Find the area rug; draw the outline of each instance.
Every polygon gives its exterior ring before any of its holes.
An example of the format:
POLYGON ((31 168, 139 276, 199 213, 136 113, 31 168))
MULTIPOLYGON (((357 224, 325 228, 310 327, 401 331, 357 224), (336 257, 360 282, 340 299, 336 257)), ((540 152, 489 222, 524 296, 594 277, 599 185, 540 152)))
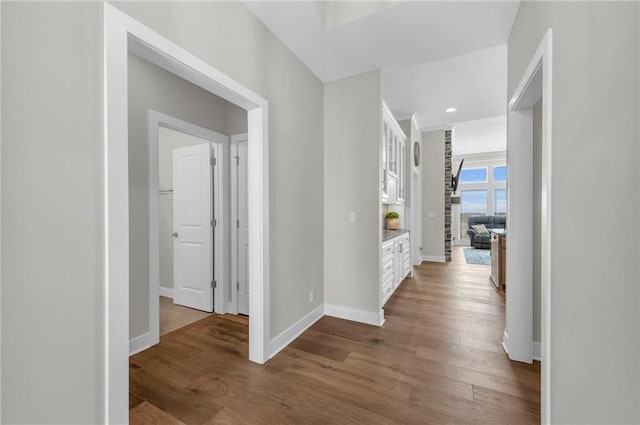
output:
POLYGON ((464 248, 464 252, 466 263, 468 264, 487 265, 491 265, 491 259, 490 250, 486 249, 476 249, 472 247, 464 248))

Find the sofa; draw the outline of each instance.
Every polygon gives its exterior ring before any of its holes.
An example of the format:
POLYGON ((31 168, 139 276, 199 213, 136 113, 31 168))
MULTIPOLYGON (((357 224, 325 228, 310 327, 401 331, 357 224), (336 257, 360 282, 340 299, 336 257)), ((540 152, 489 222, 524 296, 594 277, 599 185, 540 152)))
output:
POLYGON ((490 237, 491 238, 490 233, 485 233, 479 234, 473 229, 472 225, 477 225, 484 224, 489 231, 496 229, 504 230, 506 227, 506 216, 470 216, 467 221, 468 226, 467 233, 469 237, 471 246, 477 249, 490 249, 491 245, 490 237))

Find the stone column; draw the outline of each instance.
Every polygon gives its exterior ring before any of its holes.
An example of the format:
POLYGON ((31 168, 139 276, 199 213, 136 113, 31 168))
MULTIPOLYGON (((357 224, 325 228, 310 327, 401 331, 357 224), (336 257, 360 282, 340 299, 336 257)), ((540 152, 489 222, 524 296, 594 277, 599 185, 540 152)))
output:
POLYGON ((444 230, 444 246, 445 260, 450 263, 452 259, 452 251, 451 247, 452 235, 452 225, 451 210, 452 212, 451 199, 452 171, 452 130, 445 130, 445 147, 444 152, 445 158, 445 183, 444 222, 445 229, 444 230))

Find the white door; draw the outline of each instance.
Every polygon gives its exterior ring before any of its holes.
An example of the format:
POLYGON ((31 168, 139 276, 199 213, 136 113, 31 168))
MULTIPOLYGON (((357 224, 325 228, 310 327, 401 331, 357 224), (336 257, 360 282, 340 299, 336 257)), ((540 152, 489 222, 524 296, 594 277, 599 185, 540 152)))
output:
POLYGON ((237 143, 236 178, 237 183, 236 187, 237 192, 236 196, 237 204, 236 208, 237 214, 236 220, 237 242, 237 246, 238 250, 237 255, 237 269, 238 311, 241 314, 249 315, 249 287, 248 264, 248 199, 247 195, 248 175, 247 161, 248 155, 248 144, 246 141, 237 143))
POLYGON ((173 221, 174 253, 174 303, 192 308, 209 312, 213 312, 213 254, 212 203, 212 188, 211 143, 206 143, 173 150, 173 163, 174 217, 173 221))

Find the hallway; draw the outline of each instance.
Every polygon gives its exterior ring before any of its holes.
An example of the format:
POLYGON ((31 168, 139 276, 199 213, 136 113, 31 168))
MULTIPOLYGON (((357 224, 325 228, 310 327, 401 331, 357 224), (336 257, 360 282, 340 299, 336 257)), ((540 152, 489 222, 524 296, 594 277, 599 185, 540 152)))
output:
POLYGON ((160 423, 175 424, 511 424, 540 423, 540 363, 530 365, 508 361, 500 345, 504 324, 504 296, 495 292, 488 281, 488 266, 466 265, 461 247, 453 247, 453 263, 424 263, 415 269, 415 279, 406 279, 385 307, 386 324, 379 328, 328 317, 323 318, 263 367, 247 361, 247 318, 240 316, 211 316, 163 336, 160 344, 130 358, 130 424, 160 423))

